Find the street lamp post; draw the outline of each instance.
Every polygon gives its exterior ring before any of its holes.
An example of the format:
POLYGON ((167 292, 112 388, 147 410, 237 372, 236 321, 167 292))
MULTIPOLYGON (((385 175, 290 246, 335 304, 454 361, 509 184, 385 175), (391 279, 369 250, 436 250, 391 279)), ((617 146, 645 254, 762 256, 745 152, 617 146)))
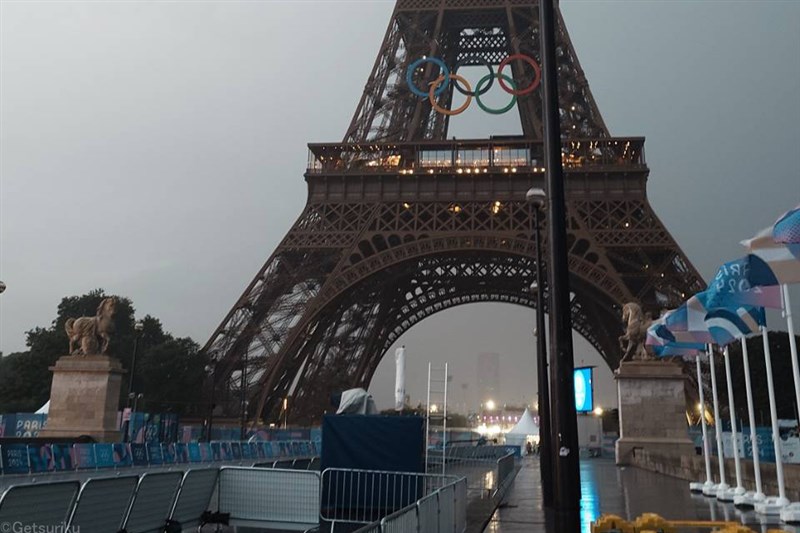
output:
POLYGON ((540 0, 540 47, 542 63, 542 81, 545 173, 548 195, 548 260, 551 329, 550 358, 554 380, 552 399, 554 435, 558 438, 552 443, 556 460, 554 467, 556 481, 555 504, 557 529, 565 533, 577 533, 580 528, 580 486, 579 451, 573 377, 574 365, 570 300, 568 255, 566 233, 566 222, 567 218, 562 166, 562 149, 558 91, 555 37, 556 30, 554 0, 540 0))
MULTIPOLYGON (((536 319, 538 394, 538 407, 540 442, 540 470, 544 505, 549 508, 553 506, 553 488, 551 418, 548 366, 546 347, 544 309, 544 272, 542 261, 540 214, 544 208, 546 196, 544 190, 537 188, 530 188, 526 194, 526 201, 533 206, 535 214, 534 222, 535 228, 536 278, 535 284, 536 296, 536 319)), ((534 291, 534 284, 530 287, 534 291)))
POLYGON ((206 433, 206 441, 211 442, 213 419, 213 414, 215 407, 216 370, 216 362, 205 366, 205 370, 207 373, 211 373, 211 386, 210 407, 207 420, 206 433))
POLYGON ((247 351, 245 351, 242 363, 240 390, 241 396, 240 400, 241 404, 240 408, 241 412, 240 429, 240 440, 243 441, 246 439, 247 404, 247 351))
POLYGON ((124 425, 123 442, 128 442, 129 438, 130 420, 133 412, 131 409, 135 396, 134 387, 135 369, 138 350, 139 338, 144 328, 143 322, 139 319, 134 326, 135 336, 128 387, 127 404, 128 417, 124 425))

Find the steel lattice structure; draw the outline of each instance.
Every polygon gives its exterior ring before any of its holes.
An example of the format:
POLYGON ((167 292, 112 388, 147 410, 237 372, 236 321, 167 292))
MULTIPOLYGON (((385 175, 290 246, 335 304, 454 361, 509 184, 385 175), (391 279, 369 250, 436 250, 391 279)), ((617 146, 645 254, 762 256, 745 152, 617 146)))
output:
MULTIPOLYGON (((284 398, 291 393, 295 423, 316 421, 328 406, 330 393, 355 386, 367 387, 382 356, 401 334, 425 317, 452 307, 473 302, 505 302, 535 307, 535 299, 527 291, 534 279, 533 249, 534 216, 524 197, 530 186, 543 187, 541 101, 539 90, 517 99, 523 137, 447 141, 448 117, 433 110, 429 100, 411 94, 404 78, 409 64, 421 56, 440 56, 449 64, 498 64, 509 55, 522 52, 538 59, 538 3, 528 0, 399 0, 354 116, 342 143, 309 144, 308 205, 203 348, 218 362, 214 382, 219 396, 234 401, 246 380, 250 420, 274 419, 284 398)), ((679 304, 686 296, 703 288, 705 284, 648 204, 645 186, 649 172, 644 156, 644 139, 610 137, 559 14, 559 85, 569 230, 573 325, 615 369, 619 360, 620 308, 627 301, 638 301, 651 313, 679 304)), ((521 64, 511 64, 517 86, 527 86, 534 75, 521 64)), ((417 76, 421 88, 439 74, 430 62, 417 76)), ((452 83, 441 99, 446 105, 454 100, 452 83)))

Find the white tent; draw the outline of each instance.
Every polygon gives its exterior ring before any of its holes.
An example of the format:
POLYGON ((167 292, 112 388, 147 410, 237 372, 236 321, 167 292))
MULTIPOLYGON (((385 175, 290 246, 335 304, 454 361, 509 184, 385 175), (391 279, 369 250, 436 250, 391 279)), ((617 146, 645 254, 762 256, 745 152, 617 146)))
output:
POLYGON ((533 416, 527 408, 526 408, 518 422, 510 431, 505 434, 506 444, 517 446, 523 446, 529 437, 539 437, 539 428, 533 416))
POLYGON ((48 400, 44 405, 35 412, 35 414, 49 414, 50 400, 48 400))

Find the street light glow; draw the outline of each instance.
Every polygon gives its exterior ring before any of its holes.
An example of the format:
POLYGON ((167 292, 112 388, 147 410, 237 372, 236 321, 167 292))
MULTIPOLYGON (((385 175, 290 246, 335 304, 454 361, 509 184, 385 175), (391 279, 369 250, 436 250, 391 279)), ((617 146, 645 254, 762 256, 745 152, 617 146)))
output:
POLYGON ((594 414, 597 416, 602 416, 602 415, 604 411, 602 407, 598 406, 594 409, 594 414))
POLYGON ((430 412, 435 413, 439 412, 438 411, 438 405, 436 404, 431 404, 430 408, 430 412))
POLYGON ((494 410, 496 406, 495 402, 493 400, 489 399, 485 404, 486 409, 490 411, 494 410))

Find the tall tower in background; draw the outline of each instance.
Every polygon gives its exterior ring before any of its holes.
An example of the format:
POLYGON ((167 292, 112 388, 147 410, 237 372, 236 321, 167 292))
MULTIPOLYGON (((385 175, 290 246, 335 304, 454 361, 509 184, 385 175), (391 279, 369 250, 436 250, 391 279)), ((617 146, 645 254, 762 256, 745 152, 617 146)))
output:
POLYGON ((482 403, 489 399, 499 402, 499 396, 498 398, 500 380, 499 375, 500 359, 500 355, 496 353, 480 353, 477 359, 477 382, 478 401, 482 403))

